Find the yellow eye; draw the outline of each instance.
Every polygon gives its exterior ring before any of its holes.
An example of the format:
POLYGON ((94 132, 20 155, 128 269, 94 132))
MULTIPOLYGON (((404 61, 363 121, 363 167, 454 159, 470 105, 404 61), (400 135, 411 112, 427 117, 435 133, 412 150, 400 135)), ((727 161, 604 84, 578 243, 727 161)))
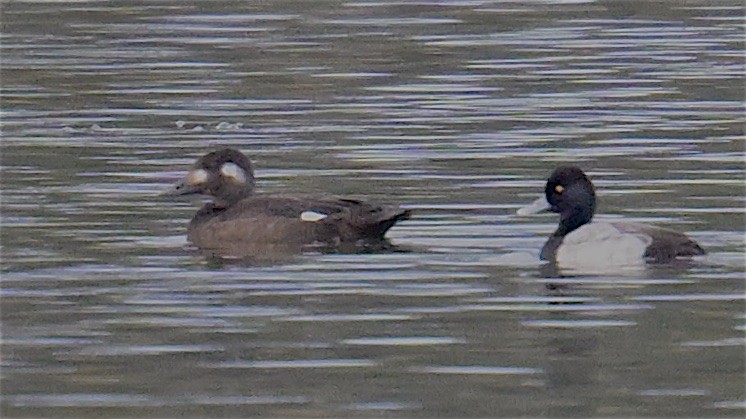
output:
POLYGON ((561 185, 557 185, 556 187, 555 185, 555 192, 559 194, 562 194, 565 188, 561 185))

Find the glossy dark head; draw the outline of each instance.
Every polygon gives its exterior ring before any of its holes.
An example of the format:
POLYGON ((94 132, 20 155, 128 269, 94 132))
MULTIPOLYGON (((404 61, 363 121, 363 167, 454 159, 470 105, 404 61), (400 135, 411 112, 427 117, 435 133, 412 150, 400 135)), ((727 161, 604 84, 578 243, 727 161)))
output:
POLYGON ((551 211, 560 214, 560 227, 565 234, 591 221, 595 211, 596 199, 593 185, 581 169, 571 166, 563 166, 556 169, 548 179, 545 189, 545 197, 551 211))
POLYGON ((195 163, 186 176, 169 191, 164 194, 169 195, 201 194, 211 196, 218 207, 227 207, 251 194, 255 186, 255 182, 252 164, 244 154, 234 149, 226 148, 209 153, 201 158, 195 163))

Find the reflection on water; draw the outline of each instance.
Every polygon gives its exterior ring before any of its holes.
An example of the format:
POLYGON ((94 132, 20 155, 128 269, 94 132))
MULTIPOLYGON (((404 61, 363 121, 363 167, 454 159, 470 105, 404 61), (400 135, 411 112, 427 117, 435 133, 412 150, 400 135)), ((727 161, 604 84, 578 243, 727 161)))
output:
POLYGON ((288 416, 670 416, 743 415, 744 405, 744 314, 743 5, 735 2, 514 1, 394 2, 227 2, 111 4, 16 1, 3 5, 2 268, 2 414, 9 416, 236 416, 259 415, 288 416), (200 155, 219 146, 234 146, 253 156, 262 192, 350 195, 413 209, 416 217, 393 228, 388 236, 402 251, 364 254, 302 254, 257 263, 204 258, 185 243, 186 224, 200 203, 170 201, 155 197, 200 155), (552 272, 537 261, 538 251, 556 224, 556 217, 521 219, 514 211, 540 193, 553 167, 570 162, 583 166, 597 185, 604 219, 652 223, 685 231, 709 252, 691 264, 599 273, 552 272))

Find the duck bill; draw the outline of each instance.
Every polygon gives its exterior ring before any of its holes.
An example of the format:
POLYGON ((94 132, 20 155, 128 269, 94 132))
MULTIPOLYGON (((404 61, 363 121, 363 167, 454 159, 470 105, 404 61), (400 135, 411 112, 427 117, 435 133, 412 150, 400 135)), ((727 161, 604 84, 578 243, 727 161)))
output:
POLYGON ((197 185, 193 185, 188 182, 187 179, 183 179, 158 195, 163 196, 177 196, 193 194, 199 193, 202 189, 197 185))
POLYGON ((520 216, 528 216, 550 211, 552 206, 549 204, 544 196, 540 197, 531 203, 519 209, 516 214, 520 216))

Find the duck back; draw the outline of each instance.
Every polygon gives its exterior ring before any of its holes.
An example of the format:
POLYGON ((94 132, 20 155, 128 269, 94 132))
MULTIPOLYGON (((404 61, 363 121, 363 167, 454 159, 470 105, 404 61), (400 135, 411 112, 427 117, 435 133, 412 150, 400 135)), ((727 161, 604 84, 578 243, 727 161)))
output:
POLYGON ((227 208, 218 208, 211 204, 206 204, 195 216, 190 223, 188 234, 189 240, 195 245, 202 248, 232 248, 237 246, 279 243, 298 246, 313 245, 333 246, 364 241, 381 241, 386 231, 399 221, 410 218, 410 211, 396 208, 368 204, 360 201, 348 199, 311 199, 283 196, 253 196, 244 199, 227 208))

